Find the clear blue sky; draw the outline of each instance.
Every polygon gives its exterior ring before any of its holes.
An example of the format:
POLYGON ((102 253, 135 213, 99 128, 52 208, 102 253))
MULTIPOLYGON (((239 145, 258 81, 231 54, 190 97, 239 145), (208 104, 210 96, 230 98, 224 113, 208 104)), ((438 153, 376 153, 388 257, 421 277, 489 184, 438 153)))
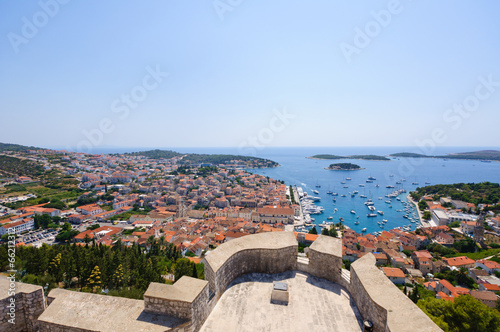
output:
POLYGON ((437 127, 447 136, 437 143, 444 146, 477 146, 500 145, 500 86, 481 86, 480 76, 500 83, 500 3, 493 1, 400 1, 397 7, 389 1, 276 0, 272 1, 203 0, 199 1, 69 1, 54 8, 54 0, 0 2, 0 141, 37 146, 73 148, 90 144, 83 131, 92 131, 95 145, 140 147, 173 146, 240 146, 256 144, 274 146, 410 146, 429 138, 437 127), (460 114, 447 110, 455 103, 459 104, 470 101, 474 110, 460 114), (276 118, 275 111, 284 109, 294 116, 283 123, 276 118), (146 75, 156 68, 170 74, 156 81, 146 75), (121 97, 136 92, 134 108, 125 105, 121 97), (363 44, 357 28, 372 35, 368 45, 363 44), (378 24, 373 12, 390 12, 390 18, 382 15, 378 24), (104 120, 105 131, 95 131, 104 120), (358 50, 346 57, 346 48, 358 50), (150 90, 143 89, 144 79, 150 90), (47 3, 45 11, 39 3, 47 3))

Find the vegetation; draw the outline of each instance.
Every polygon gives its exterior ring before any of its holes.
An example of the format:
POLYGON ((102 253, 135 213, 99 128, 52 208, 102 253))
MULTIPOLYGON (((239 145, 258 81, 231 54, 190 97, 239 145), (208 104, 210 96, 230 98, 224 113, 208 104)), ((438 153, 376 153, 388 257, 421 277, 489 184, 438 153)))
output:
POLYGON ((5 151, 21 152, 25 152, 28 150, 40 150, 40 148, 36 147, 31 147, 15 144, 4 143, 0 143, 0 152, 5 151))
MULTIPOLYGON (((151 282, 165 283, 163 275, 170 272, 175 274, 176 278, 186 275, 193 276, 196 269, 196 276, 203 276, 203 264, 193 265, 189 260, 187 264, 173 244, 166 243, 164 237, 157 240, 152 237, 147 242, 146 250, 136 245, 129 247, 125 246, 119 241, 112 247, 101 245, 88 245, 84 246, 72 245, 66 245, 48 246, 44 244, 41 248, 23 246, 16 248, 16 269, 19 273, 17 279, 27 283, 42 285, 49 284, 49 289, 60 287, 76 290, 91 292, 98 292, 102 289, 111 290, 110 294, 140 299, 151 282)), ((0 247, 0 271, 6 271, 8 267, 8 249, 6 244, 0 247)))
POLYGON ((249 168, 254 168, 275 167, 280 165, 273 161, 266 159, 254 157, 234 155, 216 154, 211 155, 207 154, 189 154, 182 158, 181 163, 191 165, 207 164, 218 165, 225 165, 234 163, 242 163, 246 164, 249 168))
POLYGON ((13 157, 7 156, 0 156, 0 176, 13 177, 20 176, 37 177, 43 174, 43 167, 37 163, 30 160, 21 159, 13 157))
POLYGON ((481 183, 467 183, 449 184, 445 185, 443 184, 420 187, 411 193, 412 198, 418 201, 425 195, 436 195, 440 197, 449 197, 454 200, 459 200, 475 204, 497 204, 500 199, 500 183, 483 182, 481 183))
POLYGON ((500 151, 492 150, 484 150, 480 151, 459 153, 437 156, 430 156, 421 154, 404 152, 402 153, 394 153, 389 156, 396 157, 421 158, 429 158, 452 159, 487 160, 495 160, 500 161, 500 151))
POLYGON ((421 310, 425 312, 431 319, 445 331, 476 332, 483 332, 500 331, 500 313, 483 304, 469 295, 461 295, 452 302, 451 301, 441 300, 430 297, 418 301, 417 304, 421 310))
POLYGON ((173 151, 168 150, 164 150, 154 149, 156 150, 143 151, 141 152, 125 153, 125 155, 140 156, 142 156, 153 159, 170 159, 172 158, 181 156, 183 154, 173 151))
POLYGON ((267 159, 247 156, 217 154, 183 154, 173 151, 156 149, 156 150, 128 153, 126 155, 144 156, 153 159, 169 159, 183 156, 179 163, 186 165, 195 165, 206 164, 217 165, 230 164, 234 162, 239 163, 244 163, 249 167, 261 168, 266 167, 275 167, 279 165, 278 163, 267 159))
POLYGON ((332 227, 329 229, 328 230, 325 226, 320 233, 323 235, 334 237, 338 237, 338 233, 336 229, 336 227, 332 227))
POLYGON ((475 284, 474 279, 468 276, 468 271, 466 268, 462 268, 459 270, 439 272, 435 274, 435 277, 439 279, 446 279, 455 286, 460 285, 470 289, 477 288, 477 284, 475 284))
POLYGON ((403 153, 398 153, 390 154, 390 156, 395 157, 412 158, 430 158, 433 156, 429 156, 421 154, 405 152, 401 152, 403 153))
POLYGON ((358 170, 362 168, 358 165, 350 163, 335 163, 337 164, 332 164, 326 169, 333 170, 358 170))
POLYGON ((360 155, 342 156, 327 154, 319 154, 307 158, 316 159, 334 160, 337 159, 353 159, 368 160, 387 161, 392 160, 388 158, 383 156, 371 155, 360 155))

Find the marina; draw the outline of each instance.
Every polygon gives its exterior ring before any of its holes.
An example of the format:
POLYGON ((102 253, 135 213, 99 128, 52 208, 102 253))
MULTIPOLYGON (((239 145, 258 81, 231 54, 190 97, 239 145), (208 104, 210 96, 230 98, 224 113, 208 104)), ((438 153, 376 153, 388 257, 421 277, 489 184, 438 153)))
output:
MULTIPOLYGON (((411 167, 412 158, 393 158, 389 161, 346 160, 360 165, 364 170, 335 172, 324 170, 332 161, 308 159, 304 157, 320 153, 324 153, 323 149, 300 148, 280 149, 271 148, 259 156, 277 161, 282 166, 269 169, 249 169, 249 171, 285 181, 286 185, 291 185, 297 188, 297 192, 304 192, 308 197, 302 204, 304 214, 311 212, 309 216, 315 219, 305 228, 306 232, 314 224, 322 224, 328 222, 338 223, 341 217, 344 225, 360 233, 366 228, 365 232, 374 234, 383 230, 398 229, 414 230, 425 225, 420 219, 415 205, 408 200, 407 195, 419 186, 437 184, 490 181, 500 183, 500 162, 485 163, 471 160, 448 160, 428 158, 414 161, 420 163, 418 167, 411 167), (441 167, 446 162, 446 168, 441 167)), ((371 154, 386 155, 395 151, 391 148, 348 148, 339 148, 337 155, 362 154, 371 154)), ((439 153, 451 153, 455 151, 449 149, 439 153)), ((396 150, 405 151, 404 147, 396 150)))

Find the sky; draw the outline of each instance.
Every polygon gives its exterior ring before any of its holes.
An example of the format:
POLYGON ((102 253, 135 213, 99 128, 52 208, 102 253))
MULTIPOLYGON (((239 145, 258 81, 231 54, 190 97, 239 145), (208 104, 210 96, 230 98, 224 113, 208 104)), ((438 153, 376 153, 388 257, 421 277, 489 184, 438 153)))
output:
POLYGON ((104 146, 131 147, 222 147, 259 148, 270 146, 498 146, 500 141, 500 39, 499 1, 336 1, 328 0, 306 1, 290 0, 260 1, 227 0, 99 1, 42 0, 38 1, 0 1, 0 142, 87 151, 104 146))

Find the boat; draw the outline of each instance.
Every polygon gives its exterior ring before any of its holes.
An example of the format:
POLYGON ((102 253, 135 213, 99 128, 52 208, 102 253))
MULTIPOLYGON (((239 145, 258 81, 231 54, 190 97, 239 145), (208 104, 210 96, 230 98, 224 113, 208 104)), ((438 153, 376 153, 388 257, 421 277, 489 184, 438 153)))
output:
POLYGON ((367 230, 368 229, 364 228, 363 227, 362 232, 366 232, 367 230))
POLYGON ((338 193, 337 192, 333 192, 332 195, 333 196, 338 196, 338 193))
POLYGON ((370 176, 369 175, 368 180, 376 180, 376 178, 372 176, 370 176))
POLYGON ((365 187, 365 185, 363 184, 359 184, 359 187, 365 187))
POLYGON ((431 184, 431 182, 425 182, 425 184, 431 184))
POLYGON ((373 205, 369 205, 371 206, 368 206, 368 209, 371 211, 375 211, 376 209, 373 205))
POLYGON ((390 174, 389 177, 394 177, 394 175, 392 174, 390 174))
POLYGON ((355 225, 358 225, 359 223, 359 221, 355 221, 355 225))
POLYGON ((327 217, 327 220, 332 220, 333 218, 334 217, 331 216, 327 217))
POLYGON ((387 219, 383 219, 382 222, 386 223, 388 220, 387 219))
POLYGON ((336 209, 335 207, 334 212, 338 211, 337 207, 336 209))
POLYGON ((367 198, 367 196, 363 194, 362 194, 358 197, 363 198, 367 198))
POLYGON ((318 194, 319 194, 319 191, 317 190, 312 190, 313 193, 318 194))
POLYGON ((345 184, 346 182, 345 181, 341 181, 341 184, 345 184))
POLYGON ((373 183, 373 180, 371 180, 367 179, 366 182, 369 183, 373 183))
POLYGON ((344 220, 341 216, 339 219, 340 222, 344 222, 344 220))
POLYGON ((418 185, 420 183, 416 182, 412 182, 412 185, 418 185))
POLYGON ((378 215, 376 214, 367 214, 367 217, 375 217, 378 215))
POLYGON ((334 193, 331 191, 327 191, 326 194, 331 195, 334 193))
POLYGON ((389 200, 386 200, 385 203, 389 204, 393 203, 389 200))
POLYGON ((375 187, 377 187, 377 188, 381 186, 378 184, 376 184, 375 187))
POLYGON ((357 213, 353 210, 351 210, 350 212, 351 214, 355 214, 357 213))
POLYGON ((381 214, 379 215, 384 215, 384 212, 380 210, 377 211, 377 213, 381 214))
POLYGON ((349 181, 352 179, 348 177, 348 178, 345 179, 349 181))
POLYGON ((348 186, 344 186, 344 188, 348 188, 348 186))

